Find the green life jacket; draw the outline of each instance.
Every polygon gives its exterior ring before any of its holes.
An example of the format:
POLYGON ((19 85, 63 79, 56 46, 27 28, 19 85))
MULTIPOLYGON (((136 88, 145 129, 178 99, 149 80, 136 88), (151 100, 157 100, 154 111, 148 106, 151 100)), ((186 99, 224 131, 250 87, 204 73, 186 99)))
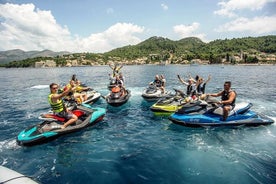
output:
POLYGON ((49 94, 48 97, 48 101, 50 104, 53 111, 57 113, 64 111, 64 108, 63 101, 59 99, 58 100, 56 103, 53 103, 51 99, 53 94, 49 94))

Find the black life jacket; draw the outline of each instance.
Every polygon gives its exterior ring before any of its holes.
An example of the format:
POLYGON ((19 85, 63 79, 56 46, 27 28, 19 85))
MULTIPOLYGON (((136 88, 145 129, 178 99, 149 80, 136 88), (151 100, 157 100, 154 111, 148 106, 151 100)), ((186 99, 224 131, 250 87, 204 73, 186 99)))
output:
MULTIPOLYGON (((236 92, 231 90, 227 92, 227 91, 224 90, 222 94, 221 100, 223 101, 228 100, 229 100, 229 95, 232 91, 233 92, 236 94, 236 92)), ((235 105, 236 98, 236 96, 230 105, 233 106, 235 105)))
POLYGON ((206 83, 201 84, 203 83, 199 84, 197 87, 197 93, 200 94, 204 94, 205 93, 205 89, 206 83))
POLYGON ((161 87, 161 83, 162 84, 161 80, 157 79, 155 79, 154 82, 153 82, 156 87, 161 87))
POLYGON ((188 84, 186 93, 188 96, 192 96, 196 94, 196 92, 194 88, 194 85, 189 85, 188 84))

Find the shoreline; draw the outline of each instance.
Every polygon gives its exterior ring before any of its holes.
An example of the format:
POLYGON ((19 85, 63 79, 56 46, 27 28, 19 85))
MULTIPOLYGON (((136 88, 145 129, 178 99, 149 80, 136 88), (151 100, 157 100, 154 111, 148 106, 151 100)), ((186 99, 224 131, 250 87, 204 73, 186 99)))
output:
MULTIPOLYGON (((223 63, 219 64, 199 64, 195 65, 187 64, 167 64, 163 65, 157 64, 127 64, 122 66, 146 66, 144 65, 153 66, 165 66, 176 65, 191 66, 196 67, 210 65, 210 66, 212 65, 229 66, 229 65, 233 66, 237 65, 235 66, 275 66, 276 64, 276 63, 244 63, 234 64, 226 63, 223 63)), ((76 66, 64 66, 46 67, 8 67, 0 66, 0 68, 10 69, 11 68, 70 68, 79 67, 83 67, 106 66, 110 66, 108 65, 80 65, 76 66)))

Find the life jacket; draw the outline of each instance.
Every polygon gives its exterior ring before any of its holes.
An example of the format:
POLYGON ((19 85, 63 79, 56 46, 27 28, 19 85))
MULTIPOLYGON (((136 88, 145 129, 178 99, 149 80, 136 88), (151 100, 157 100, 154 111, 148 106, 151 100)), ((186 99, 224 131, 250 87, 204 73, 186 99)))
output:
POLYGON ((48 97, 48 101, 50 104, 53 111, 57 113, 64 111, 64 105, 62 100, 58 99, 56 103, 53 103, 51 97, 52 99, 52 95, 54 94, 49 94, 48 97))
POLYGON ((204 94, 205 93, 205 89, 206 83, 202 83, 198 85, 197 88, 197 93, 200 94, 204 94))
POLYGON ((111 91, 114 93, 116 93, 120 92, 121 88, 117 86, 113 87, 111 91))
POLYGON ((115 82, 115 84, 119 85, 123 85, 123 81, 120 79, 116 79, 115 82))
POLYGON ((76 92, 82 92, 83 91, 83 87, 81 86, 77 86, 76 88, 76 92))
MULTIPOLYGON (((221 99, 222 101, 229 100, 229 95, 232 91, 233 92, 236 94, 236 92, 231 90, 227 92, 227 91, 224 90, 222 94, 221 99)), ((236 96, 230 105, 233 106, 235 105, 236 98, 236 96)))
POLYGON ((196 95, 196 92, 194 88, 195 87, 192 83, 192 85, 188 85, 187 87, 187 91, 186 92, 188 96, 191 96, 196 95))
POLYGON ((162 83, 161 80, 157 79, 156 78, 153 82, 153 84, 157 87, 161 87, 162 83))
MULTIPOLYGON (((66 85, 63 90, 66 91, 68 89, 72 88, 71 84, 70 83, 66 85)), ((76 90, 73 91, 68 93, 67 96, 70 97, 73 95, 74 92, 75 94, 76 90)))

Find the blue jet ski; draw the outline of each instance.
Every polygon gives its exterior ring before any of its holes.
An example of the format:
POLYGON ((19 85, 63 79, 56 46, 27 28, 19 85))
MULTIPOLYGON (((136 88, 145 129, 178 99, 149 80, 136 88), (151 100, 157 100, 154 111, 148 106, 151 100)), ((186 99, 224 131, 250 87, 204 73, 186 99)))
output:
POLYGON ((77 117, 78 115, 78 119, 75 124, 70 125, 63 129, 61 129, 62 124, 67 120, 57 116, 53 114, 44 114, 39 118, 44 121, 38 124, 25 129, 25 130, 21 131, 17 137, 17 143, 20 145, 29 146, 43 143, 49 141, 58 137, 59 136, 73 132, 78 131, 92 125, 94 125, 98 122, 101 121, 106 113, 106 110, 102 108, 94 108, 87 104, 82 104, 82 106, 75 107, 72 111, 77 117))
POLYGON ((211 105, 206 103, 203 103, 199 102, 192 104, 187 105, 170 116, 169 119, 174 123, 185 126, 192 127, 197 127, 220 126, 238 126, 242 125, 249 126, 268 125, 274 123, 274 120, 262 114, 259 114, 249 109, 253 106, 252 103, 237 103, 234 108, 229 114, 228 118, 224 121, 220 118, 222 118, 223 111, 222 107, 219 107, 215 105, 211 105))

